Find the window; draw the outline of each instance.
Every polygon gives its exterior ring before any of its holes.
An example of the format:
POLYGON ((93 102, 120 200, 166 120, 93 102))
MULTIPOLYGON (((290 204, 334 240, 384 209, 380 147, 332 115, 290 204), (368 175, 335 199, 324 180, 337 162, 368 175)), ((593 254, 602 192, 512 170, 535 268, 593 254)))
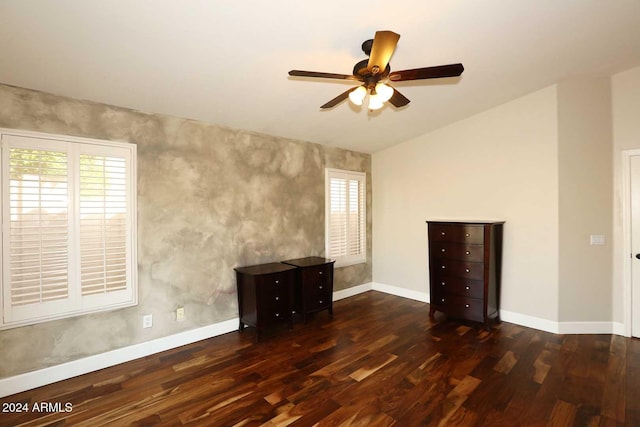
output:
POLYGON ((326 203, 325 250, 326 256, 336 260, 336 266, 343 266, 366 262, 366 173, 332 169, 326 169, 325 184, 326 203))
POLYGON ((20 326, 54 319, 137 304, 136 217, 136 167, 136 145, 0 129, 1 144, 2 248, 1 266, 2 290, 0 294, 2 314, 0 328, 20 326))

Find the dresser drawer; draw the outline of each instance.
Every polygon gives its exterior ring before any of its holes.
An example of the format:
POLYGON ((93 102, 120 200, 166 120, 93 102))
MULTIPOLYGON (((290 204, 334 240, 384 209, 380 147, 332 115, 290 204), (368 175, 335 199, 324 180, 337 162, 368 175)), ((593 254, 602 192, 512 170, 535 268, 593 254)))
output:
POLYGON ((326 289, 329 281, 332 277, 331 273, 333 266, 331 265, 321 265, 319 266, 307 267, 302 270, 302 280, 305 286, 310 286, 311 288, 326 289))
POLYGON ((482 262, 484 258, 484 245, 476 244, 469 244, 444 241, 435 241, 430 247, 430 252, 432 257, 453 259, 465 261, 482 262))
POLYGON ((256 278, 256 282, 263 292, 272 293, 281 292, 290 284, 286 281, 290 280, 290 275, 286 274, 276 273, 274 274, 267 274, 260 276, 256 278))
POLYGON ((273 297, 275 298, 264 300, 258 310, 258 321, 267 323, 268 324, 280 321, 289 321, 291 314, 290 305, 287 298, 281 298, 277 300, 278 297, 273 297))
POLYGON ((455 224, 437 224, 429 224, 429 235, 432 241, 440 242, 441 241, 466 243, 467 244, 484 244, 484 229, 482 226, 455 224))
POLYGON ((481 299, 464 297, 459 295, 445 293, 443 294, 437 294, 431 304, 441 307, 446 312, 448 316, 474 321, 481 322, 485 322, 483 300, 481 299))
POLYGON ((305 307, 307 310, 312 311, 318 310, 329 307, 330 300, 329 300, 328 296, 324 295, 320 295, 316 296, 310 296, 306 302, 305 307))
POLYGON ((457 277, 466 279, 481 280, 484 278, 484 263, 480 262, 468 262, 449 259, 436 258, 432 260, 431 268, 433 269, 432 274, 434 279, 437 280, 448 277, 457 277))
POLYGON ((431 293, 435 292, 438 294, 446 293, 453 294, 474 298, 483 298, 484 292, 484 282, 481 280, 474 280, 457 277, 448 277, 444 276, 439 278, 440 279, 431 283, 431 293))
POLYGON ((326 300, 331 294, 329 287, 326 283, 317 283, 305 287, 304 291, 305 297, 311 300, 318 299, 322 299, 326 300))

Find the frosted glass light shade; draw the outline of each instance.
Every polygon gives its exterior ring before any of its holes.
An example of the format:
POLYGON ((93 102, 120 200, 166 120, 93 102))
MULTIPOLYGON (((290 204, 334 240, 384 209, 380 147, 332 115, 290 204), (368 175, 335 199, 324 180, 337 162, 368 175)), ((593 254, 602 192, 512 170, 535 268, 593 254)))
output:
POLYGON ((359 87, 349 93, 349 97, 352 103, 359 106, 362 105, 367 92, 366 88, 363 86, 359 86, 359 87))
POLYGON ((392 96, 394 91, 393 88, 383 83, 378 83, 375 87, 375 91, 377 94, 378 98, 381 102, 385 102, 389 100, 392 96))
POLYGON ((369 110, 377 110, 383 107, 385 101, 381 101, 378 95, 371 95, 369 99, 369 104, 368 106, 369 110))

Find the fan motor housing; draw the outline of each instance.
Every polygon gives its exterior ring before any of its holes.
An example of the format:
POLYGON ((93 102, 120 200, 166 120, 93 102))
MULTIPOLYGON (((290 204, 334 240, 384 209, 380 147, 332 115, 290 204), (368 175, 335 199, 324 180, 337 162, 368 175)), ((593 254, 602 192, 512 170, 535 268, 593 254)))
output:
POLYGON ((360 80, 364 82, 366 87, 370 88, 377 83, 382 79, 387 77, 390 72, 390 65, 388 64, 383 72, 374 73, 368 69, 368 58, 359 62, 354 66, 353 71, 353 75, 360 80))

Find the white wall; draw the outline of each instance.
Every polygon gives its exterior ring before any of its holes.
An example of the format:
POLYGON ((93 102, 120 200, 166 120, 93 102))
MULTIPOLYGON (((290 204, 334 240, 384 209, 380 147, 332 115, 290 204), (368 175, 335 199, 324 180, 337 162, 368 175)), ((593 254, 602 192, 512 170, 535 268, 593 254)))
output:
POLYGON ((640 149, 640 66, 612 76, 612 92, 613 141, 614 185, 613 222, 614 246, 613 300, 612 302, 613 320, 617 322, 624 322, 624 312, 623 264, 626 254, 623 253, 622 217, 623 213, 622 166, 621 158, 623 150, 640 149))
POLYGON ((581 77, 558 83, 559 204, 559 321, 582 322, 612 321, 612 195, 613 183, 611 101, 610 77, 581 77), (605 235, 605 245, 590 245, 590 234, 605 235))
POLYGON ((505 219, 503 268, 502 309, 527 316, 556 321, 558 316, 558 141, 557 86, 552 86, 394 147, 375 153, 372 157, 373 197, 373 282, 428 293, 427 240, 426 219, 505 219))

